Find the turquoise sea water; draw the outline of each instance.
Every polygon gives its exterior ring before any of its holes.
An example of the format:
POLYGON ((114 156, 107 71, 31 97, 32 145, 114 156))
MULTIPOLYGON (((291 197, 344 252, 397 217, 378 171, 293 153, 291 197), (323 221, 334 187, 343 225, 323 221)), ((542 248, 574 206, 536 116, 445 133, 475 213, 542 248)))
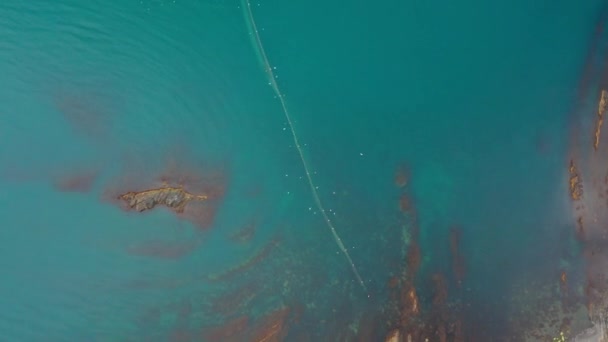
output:
POLYGON ((320 196, 369 291, 361 289, 315 205, 285 116, 258 56, 241 0, 89 2, 63 0, 54 2, 9 0, 0 4, 0 146, 1 224, 0 341, 121 341, 208 340, 211 328, 242 316, 250 317, 245 333, 253 341, 256 327, 269 312, 288 306, 292 315, 285 340, 354 340, 373 321, 374 339, 387 334, 387 324, 378 321, 391 297, 385 284, 405 267, 399 205, 402 190, 394 186, 395 170, 406 164, 411 176, 407 188, 416 207, 423 263, 417 283, 422 300, 430 301, 428 278, 435 272, 450 273, 449 230, 457 225, 462 232, 462 250, 468 267, 464 284, 456 292, 478 341, 500 340, 510 333, 514 289, 535 276, 541 281, 559 275, 561 253, 573 222, 564 209, 567 200, 566 161, 569 116, 602 1, 517 1, 508 3, 431 1, 337 2, 317 1, 257 1, 251 3, 259 36, 287 105, 320 196), (153 184, 168 169, 211 177, 224 187, 224 196, 214 202, 217 215, 204 231, 162 209, 141 214, 125 212, 107 197, 116 189, 153 184), (231 241, 230 236, 251 225, 256 233, 246 242, 231 241), (213 277, 232 268, 238 271, 218 281, 213 277), (217 300, 224 295, 237 297, 230 305, 217 300), (65 185, 80 178, 82 186, 65 185))

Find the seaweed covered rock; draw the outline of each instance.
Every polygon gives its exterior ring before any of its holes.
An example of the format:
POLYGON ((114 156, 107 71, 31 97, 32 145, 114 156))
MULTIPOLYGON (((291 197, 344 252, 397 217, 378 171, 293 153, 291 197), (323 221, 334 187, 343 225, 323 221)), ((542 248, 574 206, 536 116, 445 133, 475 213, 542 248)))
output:
POLYGON ((141 212, 150 210, 159 205, 163 205, 171 209, 177 213, 182 213, 186 205, 192 201, 204 201, 209 197, 205 195, 198 195, 192 194, 180 187, 173 187, 166 186, 155 189, 152 189, 136 192, 131 191, 120 195, 118 198, 126 202, 129 208, 141 212))

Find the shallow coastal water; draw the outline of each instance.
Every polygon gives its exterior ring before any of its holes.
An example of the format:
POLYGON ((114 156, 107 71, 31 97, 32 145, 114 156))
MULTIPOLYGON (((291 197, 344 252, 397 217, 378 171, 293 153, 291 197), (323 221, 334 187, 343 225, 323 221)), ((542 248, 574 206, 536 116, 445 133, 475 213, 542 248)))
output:
MULTIPOLYGON (((604 42, 601 1, 513 2, 508 4, 401 1, 336 3, 260 1, 251 3, 253 16, 266 55, 285 100, 318 193, 368 290, 360 286, 315 204, 286 117, 260 60, 242 0, 113 2, 99 6, 64 0, 55 3, 10 1, 0 4, 0 143, 1 227, 0 335, 11 341, 259 340, 279 325, 278 340, 382 340, 401 317, 395 310, 405 311, 400 290, 412 281, 422 309, 416 320, 433 314, 438 274, 445 278, 450 311, 451 339, 456 341, 455 322, 463 325, 468 341, 506 340, 526 330, 518 315, 540 316, 532 289, 547 285, 547 302, 560 302, 560 272, 568 272, 570 285, 578 294, 586 281, 568 196, 568 158, 573 111, 586 105, 579 100, 588 53, 595 41, 604 42), (117 195, 162 186, 163 178, 215 196, 206 205, 180 215, 161 207, 141 213, 125 210, 117 195), (414 245, 420 246, 420 268, 414 275, 407 252, 414 245)), ((562 328, 559 324, 547 324, 546 335, 557 336, 562 328)))

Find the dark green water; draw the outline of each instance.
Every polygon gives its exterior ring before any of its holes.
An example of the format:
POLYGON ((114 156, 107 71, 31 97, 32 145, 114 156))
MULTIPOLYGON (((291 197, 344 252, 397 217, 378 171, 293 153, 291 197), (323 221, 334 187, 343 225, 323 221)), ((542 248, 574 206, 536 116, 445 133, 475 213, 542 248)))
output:
MULTIPOLYGON (((423 260, 418 288, 424 298, 430 273, 450 271, 449 228, 460 226, 467 274, 457 300, 467 304, 466 316, 484 341, 508 333, 512 288, 531 277, 551 277, 560 269, 560 251, 573 223, 564 209, 567 198, 565 168, 569 115, 602 1, 518 1, 507 3, 430 1, 338 2, 316 1, 258 1, 251 6, 264 48, 286 102, 320 196, 369 290, 370 299, 357 282, 316 207, 286 119, 256 52, 242 4, 239 0, 94 2, 60 0, 55 2, 8 0, 0 4, 0 195, 0 264, 4 272, 0 284, 0 339, 10 341, 127 341, 202 340, 209 329, 236 317, 250 316, 250 326, 275 309, 287 306, 300 317, 291 319, 287 340, 354 340, 368 319, 382 316, 389 297, 386 283, 404 267, 401 236, 400 190, 393 184, 397 167, 406 164, 412 174, 407 188, 417 211, 423 260), (126 213, 104 198, 126 178, 133 184, 156 177, 170 166, 208 175, 221 175, 225 190, 212 225, 203 231, 163 209, 144 214, 126 213), (254 265, 220 282, 209 278, 261 254, 254 265), (61 182, 88 174, 92 188, 67 192, 61 182), (246 293, 236 306, 223 310, 213 304, 224 294, 246 293), (232 242, 229 236, 253 223, 256 234, 246 243, 232 242)), ((374 320, 376 337, 385 335, 387 326, 374 320)))

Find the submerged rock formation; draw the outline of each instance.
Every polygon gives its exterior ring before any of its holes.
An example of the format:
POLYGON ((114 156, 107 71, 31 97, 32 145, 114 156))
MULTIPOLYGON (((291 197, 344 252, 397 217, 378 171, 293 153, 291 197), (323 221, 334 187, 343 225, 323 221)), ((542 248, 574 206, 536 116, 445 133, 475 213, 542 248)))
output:
POLYGON ((598 110, 597 114, 598 118, 597 119, 595 132, 594 149, 597 151, 600 142, 601 128, 603 123, 604 117, 608 103, 608 92, 605 90, 601 90, 599 103, 598 104, 598 110))
POLYGON ((164 186, 159 188, 146 190, 137 192, 133 191, 122 194, 117 198, 126 202, 129 208, 141 212, 152 209, 158 205, 163 205, 178 213, 183 213, 186 205, 192 201, 203 201, 208 199, 208 195, 196 195, 188 192, 181 187, 176 187, 164 186))

